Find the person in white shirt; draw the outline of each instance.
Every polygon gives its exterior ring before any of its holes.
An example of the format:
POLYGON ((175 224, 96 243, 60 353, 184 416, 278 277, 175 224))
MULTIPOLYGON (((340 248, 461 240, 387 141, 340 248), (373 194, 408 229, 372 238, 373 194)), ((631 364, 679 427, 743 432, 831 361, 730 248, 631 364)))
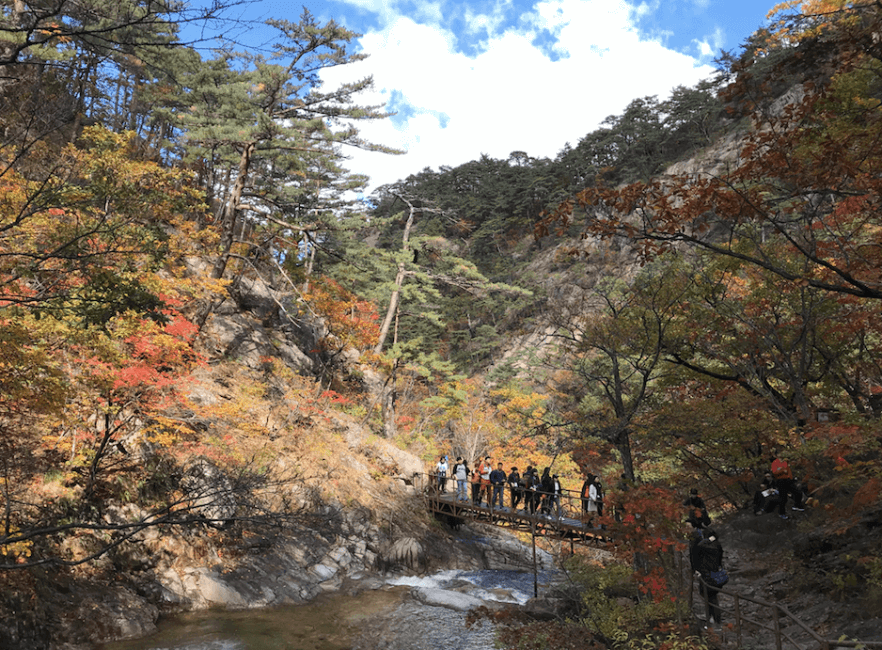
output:
POLYGON ((438 489, 440 493, 444 493, 446 491, 446 487, 448 467, 446 456, 442 456, 436 466, 436 475, 438 482, 438 489))

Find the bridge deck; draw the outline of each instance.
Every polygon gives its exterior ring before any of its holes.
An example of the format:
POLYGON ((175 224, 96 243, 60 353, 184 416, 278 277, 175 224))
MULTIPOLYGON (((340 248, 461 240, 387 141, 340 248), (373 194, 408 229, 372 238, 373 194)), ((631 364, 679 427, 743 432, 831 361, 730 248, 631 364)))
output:
POLYGON ((513 510, 509 508, 492 508, 456 499, 454 494, 448 493, 430 493, 425 495, 426 506, 429 511, 452 519, 471 520, 514 529, 550 538, 565 540, 582 544, 606 541, 606 531, 590 526, 565 512, 559 517, 553 514, 548 515, 538 512, 534 514, 521 510, 513 510))

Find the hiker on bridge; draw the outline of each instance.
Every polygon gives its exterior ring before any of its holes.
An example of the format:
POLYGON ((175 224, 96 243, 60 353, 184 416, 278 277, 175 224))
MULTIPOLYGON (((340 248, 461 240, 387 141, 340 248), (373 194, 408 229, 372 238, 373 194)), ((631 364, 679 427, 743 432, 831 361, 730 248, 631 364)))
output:
POLYGON ((474 463, 474 469, 471 475, 471 484, 472 492, 471 490, 472 503, 475 505, 480 506, 482 501, 481 496, 482 489, 480 469, 481 461, 477 458, 474 463))
POLYGON ((507 479, 509 486, 510 500, 512 512, 516 510, 523 497, 523 490, 520 475, 517 467, 512 467, 507 479))
POLYGON ((552 501, 552 505, 553 511, 557 518, 560 519, 562 515, 562 498, 563 490, 562 485, 557 474, 553 474, 552 477, 553 488, 552 501))
POLYGON ((438 490, 440 494, 446 492, 446 487, 448 467, 447 458, 446 456, 441 456, 439 461, 436 465, 436 471, 438 490))
POLYGON ((498 506, 499 509, 504 509, 504 504, 503 495, 507 477, 503 468, 503 464, 499 461, 497 468, 490 473, 490 481, 492 488, 492 496, 490 502, 491 509, 498 506))
POLYGON ((545 515, 549 515, 551 511, 551 503, 554 492, 554 483, 550 473, 550 467, 545 467, 540 480, 541 504, 541 513, 545 515))
POLYGON ((600 514, 600 492, 597 485, 598 477, 592 473, 588 473, 581 490, 582 518, 586 525, 591 525, 593 519, 594 513, 600 514))
POLYGON ((538 491, 540 482, 537 470, 532 466, 528 466, 523 478, 524 490, 524 512, 528 512, 535 515, 538 505, 538 500, 540 496, 538 491))
POLYGON ((453 466, 451 473, 455 481, 456 497, 457 501, 468 501, 467 490, 467 486, 469 474, 469 469, 468 467, 461 457, 457 457, 456 462, 453 466))
POLYGON ((490 476, 493 470, 490 456, 486 456, 478 469, 480 476, 481 491, 488 503, 488 507, 492 507, 491 498, 491 485, 490 476))

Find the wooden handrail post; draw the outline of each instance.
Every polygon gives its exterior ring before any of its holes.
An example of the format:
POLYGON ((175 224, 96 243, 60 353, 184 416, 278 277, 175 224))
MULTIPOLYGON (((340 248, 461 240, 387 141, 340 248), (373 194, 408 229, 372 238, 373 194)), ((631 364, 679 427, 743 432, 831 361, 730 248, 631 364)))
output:
POLYGON ((705 622, 709 625, 711 620, 710 613, 709 597, 708 586, 702 577, 699 577, 699 591, 704 601, 705 609, 705 622))
POLYGON ((532 554, 534 579, 534 597, 538 599, 538 570, 536 550, 536 526, 535 517, 531 521, 532 554))
POLYGON ((773 616, 775 640, 775 644, 776 650, 782 650, 782 642, 780 626, 780 613, 779 609, 776 604, 773 609, 774 618, 773 616))
POLYGON ((682 594, 684 589, 683 578, 683 559, 682 555, 672 548, 671 551, 672 559, 678 579, 677 582, 677 593, 676 610, 678 623, 681 628, 683 627, 682 594))
POLYGON ((741 624, 740 601, 739 594, 734 594, 734 605, 735 627, 737 644, 739 648, 742 646, 742 629, 741 624))

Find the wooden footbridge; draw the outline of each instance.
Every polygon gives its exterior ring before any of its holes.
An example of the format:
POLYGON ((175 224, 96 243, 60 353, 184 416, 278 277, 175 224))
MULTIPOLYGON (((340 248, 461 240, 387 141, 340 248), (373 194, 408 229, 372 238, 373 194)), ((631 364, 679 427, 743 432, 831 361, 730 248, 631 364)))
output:
MULTIPOLYGON (((537 537, 567 541, 573 545, 599 544, 609 539, 605 530, 589 521, 584 521, 581 509, 581 499, 578 491, 564 490, 559 499, 542 504, 541 493, 535 493, 536 508, 525 507, 522 501, 517 508, 511 507, 509 487, 504 487, 503 502, 510 505, 489 504, 486 498, 477 503, 472 503, 470 485, 467 500, 462 500, 453 489, 438 490, 437 478, 431 475, 419 475, 415 477, 415 486, 423 496, 426 508, 438 518, 453 526, 460 524, 465 520, 470 520, 530 533, 537 537)), ((452 489, 453 481, 448 480, 448 487, 452 489)))

